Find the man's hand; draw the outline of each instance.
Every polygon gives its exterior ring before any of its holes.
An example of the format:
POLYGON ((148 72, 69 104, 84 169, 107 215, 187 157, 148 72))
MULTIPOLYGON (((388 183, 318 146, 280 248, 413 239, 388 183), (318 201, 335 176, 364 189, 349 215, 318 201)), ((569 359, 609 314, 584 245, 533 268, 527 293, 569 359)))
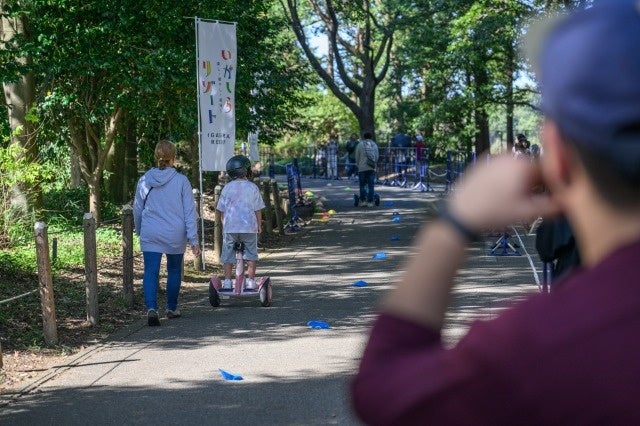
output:
POLYGON ((194 256, 199 256, 201 252, 201 248, 200 248, 199 244, 193 244, 195 245, 191 245, 191 250, 194 256))
POLYGON ((547 193, 535 193, 534 188, 542 183, 539 165, 528 161, 515 159, 507 156, 493 157, 488 163, 470 168, 449 200, 449 211, 470 229, 478 233, 487 228, 502 228, 523 220, 529 220, 541 216, 551 216, 559 213, 559 207, 547 193))
MULTIPOLYGON (((482 164, 469 169, 448 201, 448 210, 462 225, 475 234, 487 228, 503 228, 523 219, 557 213, 558 208, 548 194, 535 193, 533 188, 542 181, 538 167, 530 162, 509 157, 496 157, 486 164, 482 164)), ((446 311, 449 304, 454 277, 464 261, 466 242, 460 232, 444 221, 436 221, 424 227, 416 239, 414 245, 415 256, 409 258, 402 273, 399 286, 387 296, 382 310, 438 330, 442 327, 446 311)))

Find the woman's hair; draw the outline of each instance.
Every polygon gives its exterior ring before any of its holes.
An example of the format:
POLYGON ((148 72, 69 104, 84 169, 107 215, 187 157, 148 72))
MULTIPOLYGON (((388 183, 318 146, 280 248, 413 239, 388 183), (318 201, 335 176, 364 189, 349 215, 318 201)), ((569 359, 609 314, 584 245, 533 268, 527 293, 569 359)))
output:
POLYGON ((177 151, 175 145, 171 142, 166 140, 162 140, 156 145, 154 155, 154 159, 157 167, 162 170, 162 169, 166 168, 169 163, 172 159, 175 159, 177 151))

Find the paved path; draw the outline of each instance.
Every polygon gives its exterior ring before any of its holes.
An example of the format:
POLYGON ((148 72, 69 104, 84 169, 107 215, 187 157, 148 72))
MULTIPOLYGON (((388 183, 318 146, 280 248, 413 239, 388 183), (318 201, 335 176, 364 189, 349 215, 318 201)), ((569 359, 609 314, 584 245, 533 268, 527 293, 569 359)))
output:
MULTIPOLYGON (((328 199, 326 206, 337 211, 327 222, 308 225, 292 246, 262 254, 258 273, 271 276, 274 287, 273 307, 261 308, 257 300, 225 301, 215 310, 209 304, 204 283, 201 296, 181 306, 183 318, 163 321, 160 327, 148 327, 142 322, 126 329, 105 343, 89 348, 66 365, 53 369, 23 390, 22 395, 0 409, 0 424, 129 424, 144 423, 240 425, 291 425, 358 424, 350 412, 347 389, 349 377, 355 370, 379 298, 392 286, 396 272, 409 252, 411 241, 431 205, 440 196, 393 187, 376 187, 383 200, 379 207, 367 209, 353 207, 353 196, 358 182, 303 179, 303 188, 328 199), (311 319, 330 323, 331 329, 313 330, 306 325, 311 319), (243 381, 224 381, 218 369, 241 375, 243 381), (386 260, 373 260, 372 256, 382 250, 388 255, 386 260), (357 280, 365 280, 369 285, 361 288, 351 286, 357 280), (393 222, 395 211, 400 222, 393 222)), ((471 248, 469 261, 462 273, 444 335, 448 342, 454 343, 474 318, 490 316, 506 301, 537 290, 527 256, 513 257, 486 256, 489 243, 471 248)), ((532 237, 522 236, 526 248, 532 253, 532 237)))

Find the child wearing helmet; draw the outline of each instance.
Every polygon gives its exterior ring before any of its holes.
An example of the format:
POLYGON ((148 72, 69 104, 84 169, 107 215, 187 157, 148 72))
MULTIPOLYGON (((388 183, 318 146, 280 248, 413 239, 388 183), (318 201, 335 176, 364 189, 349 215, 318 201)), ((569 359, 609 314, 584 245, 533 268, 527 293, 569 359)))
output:
POLYGON ((223 188, 216 209, 221 212, 223 228, 223 240, 221 258, 223 264, 225 279, 223 283, 223 289, 231 289, 232 285, 231 276, 235 260, 234 242, 243 242, 245 247, 244 258, 247 262, 248 277, 246 284, 246 289, 255 289, 255 275, 258 258, 257 243, 257 236, 262 230, 261 222, 262 218, 261 211, 265 206, 259 188, 249 179, 252 177, 251 162, 246 156, 237 155, 230 158, 226 165, 227 174, 231 180, 223 188))

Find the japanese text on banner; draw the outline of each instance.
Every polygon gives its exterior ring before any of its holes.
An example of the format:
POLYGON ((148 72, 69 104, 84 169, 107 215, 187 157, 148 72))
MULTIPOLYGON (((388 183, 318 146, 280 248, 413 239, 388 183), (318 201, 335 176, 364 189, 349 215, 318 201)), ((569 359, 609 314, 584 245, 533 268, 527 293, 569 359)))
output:
POLYGON ((235 104, 236 54, 236 25, 216 22, 207 22, 197 19, 198 53, 198 100, 200 119, 200 141, 201 163, 203 171, 225 171, 226 162, 234 154, 235 134, 235 104))

